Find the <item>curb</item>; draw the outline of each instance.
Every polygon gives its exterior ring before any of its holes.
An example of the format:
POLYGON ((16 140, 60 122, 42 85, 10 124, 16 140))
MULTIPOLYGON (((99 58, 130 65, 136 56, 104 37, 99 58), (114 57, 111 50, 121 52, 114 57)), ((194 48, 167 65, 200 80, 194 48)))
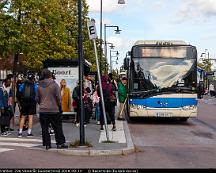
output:
POLYGON ((123 122, 124 127, 125 135, 127 143, 127 147, 126 148, 116 149, 104 150, 88 149, 80 150, 82 149, 77 150, 77 149, 57 150, 58 153, 65 155, 83 156, 101 156, 118 155, 126 155, 135 152, 135 148, 131 137, 130 132, 128 125, 126 121, 123 122))
POLYGON ((130 132, 128 125, 126 121, 123 122, 123 123, 125 134, 126 139, 127 143, 127 147, 118 149, 100 150, 102 149, 96 150, 98 149, 90 149, 85 147, 82 149, 54 149, 46 150, 39 148, 31 148, 34 150, 41 150, 49 152, 56 152, 60 154, 66 155, 79 156, 102 156, 119 155, 126 155, 135 152, 135 148, 131 137, 130 132))

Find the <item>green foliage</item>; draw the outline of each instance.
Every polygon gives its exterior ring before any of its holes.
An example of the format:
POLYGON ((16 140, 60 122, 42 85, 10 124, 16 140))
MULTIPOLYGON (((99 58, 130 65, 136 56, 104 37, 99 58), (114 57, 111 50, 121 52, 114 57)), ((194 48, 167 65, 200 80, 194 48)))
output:
MULTIPOLYGON (((69 146, 71 148, 76 148, 80 146, 80 140, 75 140, 75 141, 70 143, 69 146)), ((84 146, 89 147, 89 148, 94 146, 90 143, 92 142, 86 141, 85 142, 84 146)))
POLYGON ((198 63, 198 67, 199 67, 206 70, 206 72, 211 72, 211 68, 213 64, 212 64, 210 60, 206 59, 205 59, 201 62, 203 63, 198 63))
MULTIPOLYGON (((48 58, 58 59, 69 58, 78 58, 78 53, 77 46, 78 40, 77 5, 77 0, 25 0, 27 1, 19 0, 10 0, 10 4, 8 0, 1 0, 0 5, 0 57, 6 57, 10 54, 18 53, 22 52, 23 62, 26 67, 37 69, 42 67, 42 62, 48 58)), ((96 70, 95 57, 92 41, 90 41, 88 37, 87 24, 88 7, 86 4, 85 0, 83 0, 83 36, 84 58, 93 64, 93 70, 96 70)))

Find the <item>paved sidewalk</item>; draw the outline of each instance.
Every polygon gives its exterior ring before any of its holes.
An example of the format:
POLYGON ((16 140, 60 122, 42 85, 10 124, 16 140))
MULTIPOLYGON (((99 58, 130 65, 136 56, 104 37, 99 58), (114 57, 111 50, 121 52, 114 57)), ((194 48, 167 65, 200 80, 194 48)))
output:
POLYGON ((216 97, 214 96, 212 97, 208 95, 204 95, 202 99, 199 99, 199 102, 206 103, 204 104, 216 105, 216 97))
MULTIPOLYGON (((94 156, 103 155, 125 155, 134 152, 134 145, 132 141, 129 129, 126 121, 116 121, 117 131, 111 131, 112 125, 108 125, 109 138, 112 143, 105 143, 106 139, 106 135, 105 130, 101 132, 100 129, 100 125, 97 125, 95 120, 91 120, 89 124, 85 127, 85 141, 91 144, 93 147, 80 146, 72 148, 64 149, 56 149, 55 139, 52 135, 52 149, 47 150, 42 146, 41 133, 41 128, 39 122, 35 123, 33 127, 33 137, 29 138, 26 137, 27 131, 23 132, 23 137, 18 139, 17 135, 17 131, 18 125, 15 131, 10 136, 6 137, 0 137, 0 145, 9 146, 16 146, 25 147, 36 150, 41 150, 47 152, 57 152, 61 154, 70 155, 94 156)), ((80 128, 78 127, 70 120, 64 120, 63 127, 64 133, 66 138, 67 144, 73 143, 81 138, 79 132, 80 128)), ((37 121, 37 117, 36 120, 37 121)))

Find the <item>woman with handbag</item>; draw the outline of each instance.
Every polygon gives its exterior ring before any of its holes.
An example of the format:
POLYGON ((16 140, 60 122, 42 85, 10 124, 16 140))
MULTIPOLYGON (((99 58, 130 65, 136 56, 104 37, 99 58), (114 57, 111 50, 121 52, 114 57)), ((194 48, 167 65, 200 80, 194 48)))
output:
POLYGON ((6 127, 9 127, 10 123, 10 111, 11 105, 10 107, 9 103, 12 97, 12 91, 11 89, 7 90, 6 88, 11 85, 11 80, 7 78, 6 78, 4 82, 3 87, 0 88, 0 109, 1 113, 0 120, 1 132, 1 136, 7 136, 11 134, 11 133, 6 131, 6 127))

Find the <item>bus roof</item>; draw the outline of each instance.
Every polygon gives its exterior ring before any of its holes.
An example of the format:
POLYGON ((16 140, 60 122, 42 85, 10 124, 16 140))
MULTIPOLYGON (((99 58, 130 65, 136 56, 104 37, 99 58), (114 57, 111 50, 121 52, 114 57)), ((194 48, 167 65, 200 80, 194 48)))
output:
POLYGON ((139 40, 135 42, 134 46, 138 46, 143 45, 143 46, 146 45, 155 45, 162 46, 177 45, 188 45, 185 41, 179 40, 139 40))

